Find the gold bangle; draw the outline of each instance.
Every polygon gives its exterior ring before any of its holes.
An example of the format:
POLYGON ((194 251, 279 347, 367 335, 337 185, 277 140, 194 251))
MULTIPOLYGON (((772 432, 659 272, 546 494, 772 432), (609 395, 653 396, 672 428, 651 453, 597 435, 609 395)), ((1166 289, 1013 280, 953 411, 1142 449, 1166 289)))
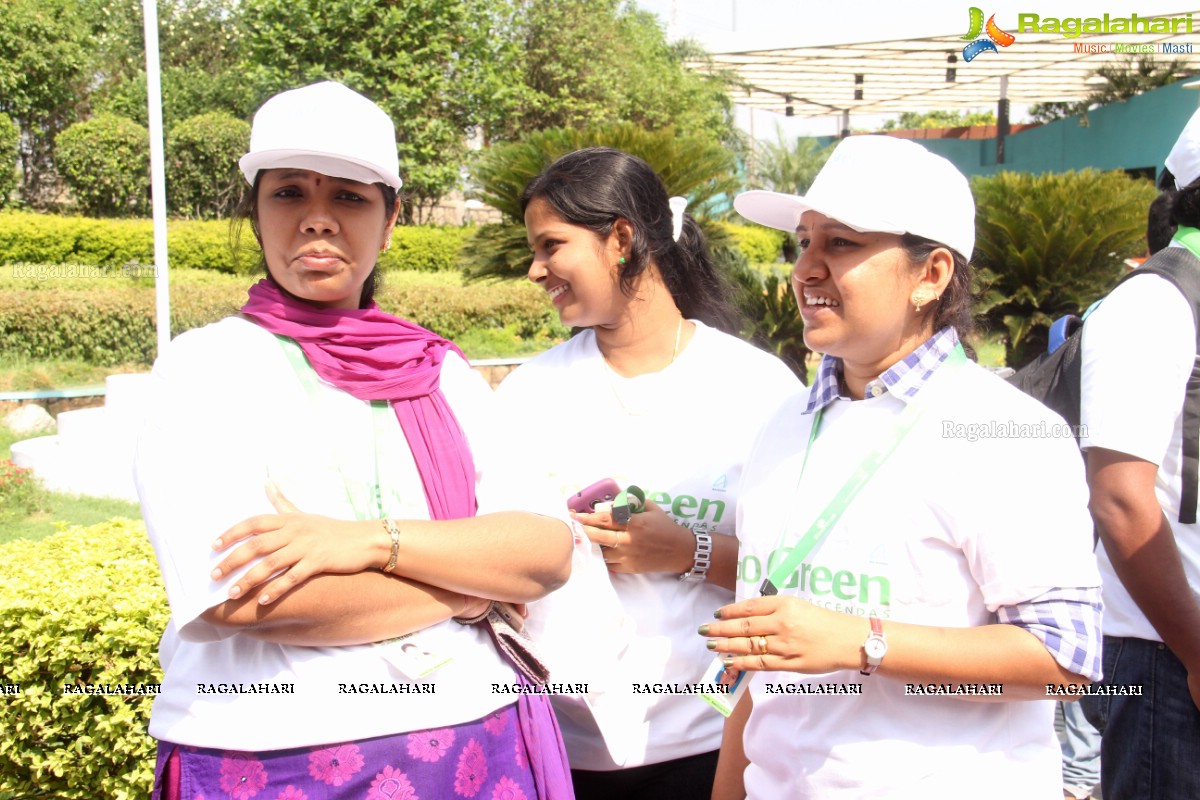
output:
POLYGON ((389 559, 386 565, 383 569, 383 572, 390 573, 395 569, 397 562, 399 550, 400 530, 398 526, 393 520, 385 518, 382 522, 385 532, 389 535, 391 542, 391 547, 389 559))

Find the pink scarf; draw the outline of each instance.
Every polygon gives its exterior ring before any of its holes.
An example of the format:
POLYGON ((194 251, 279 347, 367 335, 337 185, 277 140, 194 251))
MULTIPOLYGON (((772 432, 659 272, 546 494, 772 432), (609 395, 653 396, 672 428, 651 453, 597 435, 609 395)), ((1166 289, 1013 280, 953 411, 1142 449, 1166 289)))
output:
POLYGON ((431 518, 436 520, 469 517, 476 514, 474 463, 465 435, 439 387, 440 371, 447 349, 463 354, 450 342, 417 325, 380 311, 375 303, 365 309, 329 309, 312 306, 285 295, 272 281, 261 280, 249 290, 249 299, 241 312, 268 331, 295 340, 320 378, 361 400, 390 400, 411 449, 424 488, 431 518))

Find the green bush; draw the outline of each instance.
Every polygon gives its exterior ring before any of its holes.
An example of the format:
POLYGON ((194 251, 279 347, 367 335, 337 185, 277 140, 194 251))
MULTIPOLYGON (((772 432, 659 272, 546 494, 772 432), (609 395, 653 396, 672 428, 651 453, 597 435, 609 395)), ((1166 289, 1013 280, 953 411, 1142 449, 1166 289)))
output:
POLYGON ((46 502, 46 492, 39 479, 33 473, 31 469, 20 467, 9 459, 0 460, 0 521, 20 519, 43 510, 46 502))
MULTIPOLYGON (((8 211, 0 213, 0 264, 88 264, 97 266, 116 267, 132 264, 153 265, 153 229, 151 220, 97 219, 8 211)), ((243 249, 235 255, 230 220, 171 220, 168 224, 168 255, 171 269, 206 269, 239 274, 251 274, 258 271, 260 259, 250 228, 245 226, 238 246, 243 249)), ((380 260, 380 266, 387 271, 456 271, 460 268, 459 253, 476 232, 470 227, 402 227, 395 228, 392 248, 380 260)))
POLYGON ((476 229, 468 227, 399 226, 394 229, 391 248, 379 258, 379 265, 386 270, 402 269, 408 271, 457 271, 461 269, 460 254, 466 242, 473 238, 476 229))
POLYGON ((544 337, 563 337, 568 333, 558 321, 558 316, 542 290, 526 282, 501 282, 463 286, 430 287, 389 285, 389 276, 385 274, 382 289, 376 299, 383 310, 411 320, 453 341, 473 329, 508 329, 515 335, 523 338, 544 337))
POLYGON ((149 211, 149 137, 146 129, 132 120, 112 114, 101 114, 93 118, 70 126, 56 137, 56 164, 72 193, 75 203, 85 215, 100 217, 143 216, 149 211))
POLYGON ((4 208, 11 201, 12 195, 18 183, 17 163, 19 154, 20 128, 6 115, 0 112, 0 208, 4 208))
POLYGON ((735 246, 750 264, 774 264, 780 260, 785 242, 788 238, 787 233, 757 225, 742 225, 730 223, 716 223, 731 237, 735 246))
POLYGON ((146 732, 152 700, 150 695, 65 694, 64 686, 148 686, 162 681, 157 658, 158 640, 168 620, 167 603, 154 557, 141 521, 117 519, 87 528, 72 528, 38 542, 20 540, 0 546, 4 570, 0 572, 0 684, 20 686, 20 693, 2 698, 0 715, 0 796, 74 798, 143 798, 149 795, 153 766, 154 744, 146 732))
POLYGON ((1108 290, 1125 270, 1123 258, 1145 252, 1144 236, 1148 207, 1158 193, 1151 181, 1131 178, 1122 172, 1085 171, 1038 175, 1004 172, 970 181, 977 206, 974 262, 979 269, 983 299, 976 310, 987 317, 990 329, 1006 332, 1006 364, 1017 369, 1045 350, 1049 325, 1061 315, 1080 312, 1108 290))
MULTIPOLYGON (((69 359, 96 365, 151 364, 156 351, 154 282, 145 278, 131 279, 79 265, 22 265, 13 265, 11 276, 0 276, 0 357, 32 360, 69 359)), ((543 291, 526 282, 463 286, 457 273, 425 273, 385 272, 377 299, 383 310, 402 316, 454 340, 475 329, 504 329, 519 337, 552 340, 566 335, 543 291)), ((246 289, 255 279, 251 276, 219 276, 210 272, 187 270, 171 275, 171 329, 173 334, 214 322, 236 312, 246 300, 246 289)))
POLYGON ((166 141, 166 175, 169 206, 172 213, 193 218, 210 219, 231 216, 246 184, 237 163, 238 158, 249 149, 250 125, 224 112, 212 112, 187 118, 173 127, 166 141))

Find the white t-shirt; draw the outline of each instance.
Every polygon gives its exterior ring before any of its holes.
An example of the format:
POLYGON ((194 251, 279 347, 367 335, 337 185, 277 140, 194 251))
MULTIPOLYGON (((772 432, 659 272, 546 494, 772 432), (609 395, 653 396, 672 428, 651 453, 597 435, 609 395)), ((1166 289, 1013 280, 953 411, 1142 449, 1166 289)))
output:
MULTIPOLYGON (((300 510, 345 519, 377 517, 371 489, 378 482, 386 515, 400 520, 430 518, 416 466, 394 413, 385 408, 373 413, 368 404, 322 382, 311 396, 275 336, 242 318, 230 318, 177 337, 155 363, 152 408, 139 440, 135 471, 142 508, 166 586, 172 617, 159 649, 165 678, 152 712, 149 732, 156 738, 180 744, 247 750, 283 749, 445 726, 476 719, 516 699, 492 691, 490 683, 513 684, 514 676, 481 627, 442 622, 399 642, 342 647, 299 647, 264 641, 199 619, 203 611, 224 601, 230 580, 212 581, 208 574, 226 553, 214 554, 210 543, 233 524, 258 513, 274 513, 263 488, 270 478, 300 510), (390 658, 408 642, 450 662, 427 677, 409 677, 388 664, 390 658)), ((441 368, 441 387, 471 443, 477 471, 488 470, 487 430, 494 400, 484 381, 452 352, 441 368)))
MULTIPOLYGON (((733 535, 741 472, 754 432, 777 404, 803 387, 777 358, 733 337, 697 322, 694 337, 674 362, 661 371, 632 378, 620 377, 606 366, 592 331, 587 330, 513 371, 496 391, 513 440, 509 454, 531 482, 548 482, 557 488, 564 508, 567 496, 601 479, 610 477, 623 487, 636 484, 681 525, 714 534, 733 535)), ((674 759, 719 749, 723 718, 696 695, 656 693, 699 682, 712 657, 695 628, 732 599, 732 592, 706 583, 681 583, 676 574, 612 575, 608 584, 599 552, 585 544, 592 560, 578 558, 568 587, 531 606, 531 626, 537 629, 545 622, 555 631, 555 641, 546 643, 553 681, 591 681, 592 697, 553 697, 572 766, 579 769, 609 770, 674 759), (595 674, 580 677, 553 654, 572 650, 578 659, 613 670, 606 695, 595 694, 595 674), (593 610, 596 623, 563 616, 566 607, 593 610)))
MULTIPOLYGON (((1196 337, 1192 311, 1182 293, 1163 277, 1147 275, 1120 284, 1087 319, 1082 338, 1081 422, 1087 434, 1080 437, 1083 448, 1099 447, 1128 454, 1158 465, 1155 494, 1173 531, 1188 582, 1196 599, 1200 603, 1200 527, 1179 523, 1182 461, 1182 415, 1186 386, 1194 358, 1196 337)), ((1134 602, 1116 574, 1102 544, 1096 549, 1103 581, 1104 634, 1161 641, 1161 637, 1134 602)))
MULTIPOLYGON (((1095 587, 1100 583, 1092 556, 1086 485, 1078 450, 1056 415, 978 366, 969 363, 953 375, 936 375, 920 394, 933 404, 843 514, 821 546, 811 553, 779 591, 863 620, 874 614, 886 620, 942 627, 973 627, 997 622, 997 608, 1028 601, 1055 587, 1095 587), (1060 438, 1031 438, 1052 429, 1060 438)), ((974 702, 936 694, 906 694, 906 682, 879 672, 870 676, 849 669, 822 675, 767 671, 752 676, 753 709, 744 734, 748 798, 940 798, 964 795, 989 798, 1061 798, 1060 752, 1053 728, 1053 701, 974 702), (861 694, 819 694, 822 685, 861 686, 861 694)), ((742 544, 737 599, 758 597, 760 583, 824 509, 873 446, 888 436, 905 404, 887 393, 856 402, 837 400, 828 406, 800 482, 813 416, 802 414, 806 397, 788 402, 764 429, 747 468, 737 521, 742 544)))

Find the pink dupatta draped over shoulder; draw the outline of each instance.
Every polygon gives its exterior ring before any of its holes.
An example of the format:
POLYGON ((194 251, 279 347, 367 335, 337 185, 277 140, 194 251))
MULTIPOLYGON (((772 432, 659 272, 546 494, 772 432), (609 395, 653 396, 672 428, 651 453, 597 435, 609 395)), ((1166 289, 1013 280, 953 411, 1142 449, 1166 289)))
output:
POLYGON ((273 282, 263 279, 252 287, 242 313, 269 332, 296 340, 315 372, 325 381, 359 399, 390 401, 411 449, 424 488, 431 519, 438 520, 475 516, 475 466, 464 432, 439 387, 441 366, 448 350, 463 355, 454 344, 417 325, 383 312, 374 303, 366 309, 332 309, 313 306, 286 295, 273 282))

